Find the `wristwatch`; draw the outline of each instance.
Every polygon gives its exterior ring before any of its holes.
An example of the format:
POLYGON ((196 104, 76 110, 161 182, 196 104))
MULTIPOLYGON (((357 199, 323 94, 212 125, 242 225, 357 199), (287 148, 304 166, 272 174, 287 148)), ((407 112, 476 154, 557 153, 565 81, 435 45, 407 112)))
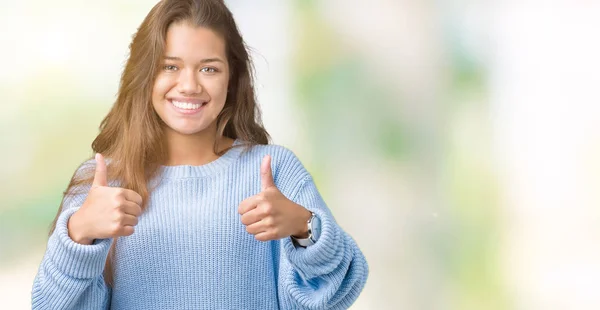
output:
POLYGON ((290 236, 294 243, 303 247, 307 247, 316 243, 318 239, 320 231, 320 221, 318 217, 311 211, 311 218, 307 221, 308 227, 308 238, 297 238, 293 236, 290 236))

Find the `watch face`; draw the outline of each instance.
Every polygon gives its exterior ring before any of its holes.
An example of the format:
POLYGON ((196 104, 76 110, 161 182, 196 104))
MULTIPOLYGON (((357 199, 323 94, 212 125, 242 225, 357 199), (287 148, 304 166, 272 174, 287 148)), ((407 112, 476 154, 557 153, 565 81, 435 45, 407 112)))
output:
POLYGON ((318 216, 314 215, 311 219, 311 221, 309 225, 309 229, 311 233, 311 235, 310 237, 316 242, 318 239, 320 235, 321 222, 318 216))

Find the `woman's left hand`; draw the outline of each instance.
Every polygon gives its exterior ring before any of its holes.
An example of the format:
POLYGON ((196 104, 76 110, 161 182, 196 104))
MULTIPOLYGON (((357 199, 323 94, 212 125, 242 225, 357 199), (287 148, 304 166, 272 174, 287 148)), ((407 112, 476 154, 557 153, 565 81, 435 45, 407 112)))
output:
POLYGON ((299 238, 304 238, 308 237, 308 227, 307 222, 313 214, 304 207, 293 202, 283 195, 274 184, 271 168, 271 157, 268 155, 263 158, 261 166, 261 192, 242 201, 239 206, 238 211, 241 215, 241 221, 246 227, 247 232, 255 236, 256 240, 263 241, 276 240, 292 236, 299 238))

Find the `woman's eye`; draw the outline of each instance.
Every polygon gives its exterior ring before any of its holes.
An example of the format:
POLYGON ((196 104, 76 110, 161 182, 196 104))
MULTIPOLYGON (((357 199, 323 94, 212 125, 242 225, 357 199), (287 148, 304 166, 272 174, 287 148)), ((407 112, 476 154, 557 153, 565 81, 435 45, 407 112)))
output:
POLYGON ((169 71, 176 71, 178 68, 176 66, 172 65, 166 65, 162 68, 164 68, 164 70, 169 71))
POLYGON ((210 67, 205 67, 201 69, 201 72, 210 73, 214 73, 218 71, 214 68, 210 67))

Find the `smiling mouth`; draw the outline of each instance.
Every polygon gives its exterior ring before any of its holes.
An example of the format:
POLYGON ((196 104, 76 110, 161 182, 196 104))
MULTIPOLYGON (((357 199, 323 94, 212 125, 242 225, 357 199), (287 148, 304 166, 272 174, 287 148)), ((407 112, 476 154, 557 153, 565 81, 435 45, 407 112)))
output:
POLYGON ((208 101, 194 99, 192 100, 177 100, 180 98, 174 99, 168 98, 167 100, 172 109, 176 113, 181 116, 193 116, 200 115, 204 109, 204 108, 208 103, 208 101))
POLYGON ((207 104, 207 102, 206 101, 198 100, 185 100, 169 99, 168 101, 175 107, 182 110, 189 110, 191 111, 198 110, 207 104))

